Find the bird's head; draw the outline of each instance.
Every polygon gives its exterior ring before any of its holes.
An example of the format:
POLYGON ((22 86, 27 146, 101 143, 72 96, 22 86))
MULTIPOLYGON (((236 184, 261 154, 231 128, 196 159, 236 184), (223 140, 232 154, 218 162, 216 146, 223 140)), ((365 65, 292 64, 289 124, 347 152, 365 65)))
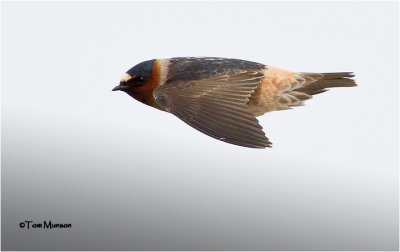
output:
POLYGON ((126 72, 121 79, 120 84, 112 89, 112 91, 123 91, 129 94, 134 93, 136 89, 140 89, 148 83, 151 78, 153 67, 154 60, 148 60, 150 61, 145 61, 138 64, 133 67, 126 72))
POLYGON ((121 79, 120 84, 112 89, 112 91, 123 91, 132 97, 139 101, 143 103, 154 107, 160 109, 156 102, 153 94, 154 90, 160 85, 160 69, 158 61, 153 59, 139 63, 126 72, 121 79))

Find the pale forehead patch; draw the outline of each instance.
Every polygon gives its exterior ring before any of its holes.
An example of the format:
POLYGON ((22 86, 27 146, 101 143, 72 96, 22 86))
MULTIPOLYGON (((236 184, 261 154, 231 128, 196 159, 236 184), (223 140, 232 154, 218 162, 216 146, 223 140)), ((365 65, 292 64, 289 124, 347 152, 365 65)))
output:
POLYGON ((130 80, 131 78, 132 80, 132 76, 126 73, 122 76, 120 83, 121 82, 126 82, 130 80))

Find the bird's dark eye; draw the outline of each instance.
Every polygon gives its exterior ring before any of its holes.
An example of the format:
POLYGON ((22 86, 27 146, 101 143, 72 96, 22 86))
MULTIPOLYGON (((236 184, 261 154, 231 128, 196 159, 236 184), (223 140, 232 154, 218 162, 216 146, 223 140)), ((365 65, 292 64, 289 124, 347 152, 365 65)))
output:
POLYGON ((144 84, 146 82, 146 78, 142 76, 137 76, 135 79, 138 84, 144 84))

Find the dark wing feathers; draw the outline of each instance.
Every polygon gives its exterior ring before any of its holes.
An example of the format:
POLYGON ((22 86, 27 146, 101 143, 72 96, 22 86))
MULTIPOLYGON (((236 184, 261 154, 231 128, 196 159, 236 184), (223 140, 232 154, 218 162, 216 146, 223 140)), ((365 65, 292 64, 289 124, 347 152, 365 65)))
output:
POLYGON ((155 98, 157 102, 168 111, 175 115, 186 123, 207 135, 225 142, 246 147, 259 148, 271 147, 271 145, 254 115, 251 114, 246 104, 250 95, 259 84, 263 75, 261 72, 254 70, 238 70, 236 69, 219 76, 204 79, 187 81, 177 80, 178 81, 170 80, 155 91, 155 98))

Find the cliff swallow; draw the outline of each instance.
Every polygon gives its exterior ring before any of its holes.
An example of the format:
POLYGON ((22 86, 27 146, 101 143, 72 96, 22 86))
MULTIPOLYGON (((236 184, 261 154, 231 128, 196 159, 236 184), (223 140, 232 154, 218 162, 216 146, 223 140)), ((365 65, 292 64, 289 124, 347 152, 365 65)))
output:
POLYGON ((356 85, 353 79, 354 75, 350 72, 320 73, 293 72, 249 61, 234 59, 211 57, 198 58, 190 57, 179 57, 168 59, 156 59, 145 61, 136 65, 126 72, 122 78, 119 85, 112 89, 123 91, 139 101, 155 108, 172 113, 180 119, 194 128, 209 136, 228 143, 246 147, 257 148, 271 147, 271 143, 265 135, 256 117, 272 111, 289 109, 293 107, 302 105, 305 100, 310 99, 313 95, 321 93, 332 87, 351 87, 356 85))

